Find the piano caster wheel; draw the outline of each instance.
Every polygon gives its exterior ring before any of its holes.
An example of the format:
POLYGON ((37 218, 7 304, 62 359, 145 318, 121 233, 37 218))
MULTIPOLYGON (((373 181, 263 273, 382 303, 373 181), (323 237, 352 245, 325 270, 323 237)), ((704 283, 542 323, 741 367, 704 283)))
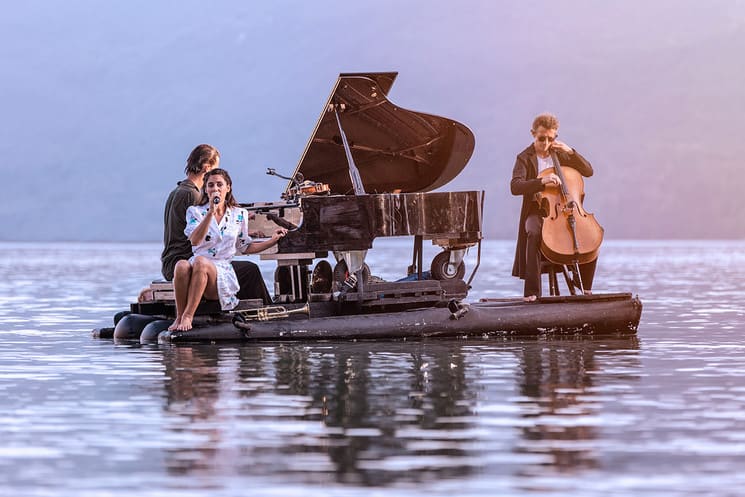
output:
POLYGON ((437 280, 442 280, 463 279, 465 275, 465 265, 463 261, 455 268, 450 263, 450 251, 442 251, 433 260, 431 266, 431 278, 437 280))
MULTIPOLYGON (((342 260, 335 265, 333 272, 333 291, 341 291, 344 287, 344 283, 349 280, 350 275, 347 269, 346 262, 342 260)), ((365 263, 362 268, 363 284, 369 283, 371 280, 371 274, 368 265, 365 263)), ((354 289, 354 288, 348 288, 345 290, 350 291, 354 289)))

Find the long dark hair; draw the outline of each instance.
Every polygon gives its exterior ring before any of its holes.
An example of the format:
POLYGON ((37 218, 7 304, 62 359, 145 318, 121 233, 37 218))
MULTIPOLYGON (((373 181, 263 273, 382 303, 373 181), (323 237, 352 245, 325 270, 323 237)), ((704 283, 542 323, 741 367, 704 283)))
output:
POLYGON ((235 207, 239 205, 233 196, 232 185, 232 181, 227 171, 221 168, 215 168, 206 173, 204 177, 204 182, 202 188, 202 198, 199 205, 203 205, 207 204, 209 200, 206 189, 209 178, 214 175, 219 175, 223 177, 227 185, 230 186, 230 191, 226 194, 225 203, 226 207, 235 207))

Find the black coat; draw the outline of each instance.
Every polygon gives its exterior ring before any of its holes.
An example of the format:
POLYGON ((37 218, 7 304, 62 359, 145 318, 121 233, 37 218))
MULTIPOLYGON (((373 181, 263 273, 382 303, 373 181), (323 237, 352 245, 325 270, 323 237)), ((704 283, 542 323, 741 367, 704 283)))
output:
MULTIPOLYGON (((517 156, 513 171, 511 183, 511 191, 513 195, 522 195, 523 199, 518 230, 517 244, 513 266, 512 275, 524 279, 526 262, 526 249, 527 237, 524 226, 528 215, 535 213, 540 213, 540 207, 536 199, 536 194, 546 188, 537 177, 537 170, 538 166, 535 148, 532 143, 517 156)), ((554 159, 558 158, 559 164, 564 167, 571 167, 577 170, 582 176, 589 177, 593 175, 593 169, 590 163, 576 151, 570 155, 558 150, 555 154, 554 159)))

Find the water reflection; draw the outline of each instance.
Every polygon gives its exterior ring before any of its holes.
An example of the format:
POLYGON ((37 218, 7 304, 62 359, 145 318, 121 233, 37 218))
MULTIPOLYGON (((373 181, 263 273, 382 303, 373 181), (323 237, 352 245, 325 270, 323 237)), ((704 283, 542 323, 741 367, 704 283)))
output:
POLYGON ((166 392, 164 410, 169 414, 177 416, 182 422, 169 424, 169 428, 177 438, 199 440, 192 450, 184 450, 180 447, 166 449, 166 458, 168 471, 173 474, 185 474, 207 470, 211 460, 215 459, 224 432, 216 423, 219 418, 216 406, 220 396, 220 382, 218 348, 201 348, 183 347, 164 350, 163 357, 166 378, 165 383, 166 392))
MULTIPOLYGON (((739 470, 745 447, 745 340, 740 332, 745 322, 745 244, 741 242, 606 242, 597 280, 600 291, 640 293, 645 306, 638 341, 593 339, 489 340, 283 344, 177 347, 122 345, 90 338, 90 329, 107 323, 158 270, 159 245, 0 245, 0 494, 32 496, 64 495, 165 496, 305 495, 319 491, 330 497, 354 497, 385 493, 410 497, 439 495, 644 496, 734 495, 745 486, 745 474, 739 470)), ((513 242, 495 242, 486 246, 472 296, 502 297, 520 293, 519 281, 506 276, 514 248, 513 242)), ((371 266, 385 278, 394 275, 411 250, 393 245, 371 252, 371 266)))
MULTIPOLYGON (((519 378, 520 392, 525 398, 521 401, 526 411, 522 416, 530 422, 522 428, 524 441, 517 449, 518 452, 545 454, 551 457, 544 464, 560 472, 568 472, 598 467, 597 452, 592 441, 598 438, 598 417, 602 415, 602 405, 595 396, 596 375, 604 372, 605 366, 598 357, 610 350, 621 351, 637 351, 639 342, 635 337, 616 341, 568 340, 554 340, 549 343, 539 342, 522 347, 520 363, 521 374, 519 378)), ((626 354, 623 363, 625 372, 620 375, 623 382, 638 381, 641 366, 637 354, 626 354)), ((531 468, 526 468, 526 473, 531 472, 531 468)))
POLYGON ((458 341, 327 344, 289 344, 258 346, 170 346, 161 350, 166 376, 164 409, 172 421, 166 427, 176 436, 191 442, 188 449, 167 450, 166 467, 174 474, 252 474, 306 482, 332 482, 367 486, 465 477, 486 470, 490 453, 512 451, 515 461, 501 460, 500 464, 516 476, 546 472, 547 466, 560 473, 598 467, 594 444, 605 415, 596 388, 610 381, 633 382, 639 376, 638 341, 634 338, 609 340, 531 340, 473 343, 458 341))

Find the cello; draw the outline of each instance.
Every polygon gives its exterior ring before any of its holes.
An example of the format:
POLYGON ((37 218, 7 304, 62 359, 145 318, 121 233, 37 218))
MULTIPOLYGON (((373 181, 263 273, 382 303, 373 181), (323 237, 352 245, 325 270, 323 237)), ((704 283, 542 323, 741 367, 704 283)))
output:
MULTIPOLYGON (((542 230, 541 251, 546 259, 555 264, 572 265, 575 275, 579 275, 579 264, 585 264, 593 261, 597 258, 604 231, 593 214, 586 212, 582 204, 585 195, 582 175, 572 167, 562 168, 555 153, 551 153, 554 166, 540 172, 538 179, 555 172, 562 182, 559 186, 546 186, 545 190, 538 193, 538 200, 544 215, 542 230)), ((585 292, 580 279, 580 289, 585 292)))

